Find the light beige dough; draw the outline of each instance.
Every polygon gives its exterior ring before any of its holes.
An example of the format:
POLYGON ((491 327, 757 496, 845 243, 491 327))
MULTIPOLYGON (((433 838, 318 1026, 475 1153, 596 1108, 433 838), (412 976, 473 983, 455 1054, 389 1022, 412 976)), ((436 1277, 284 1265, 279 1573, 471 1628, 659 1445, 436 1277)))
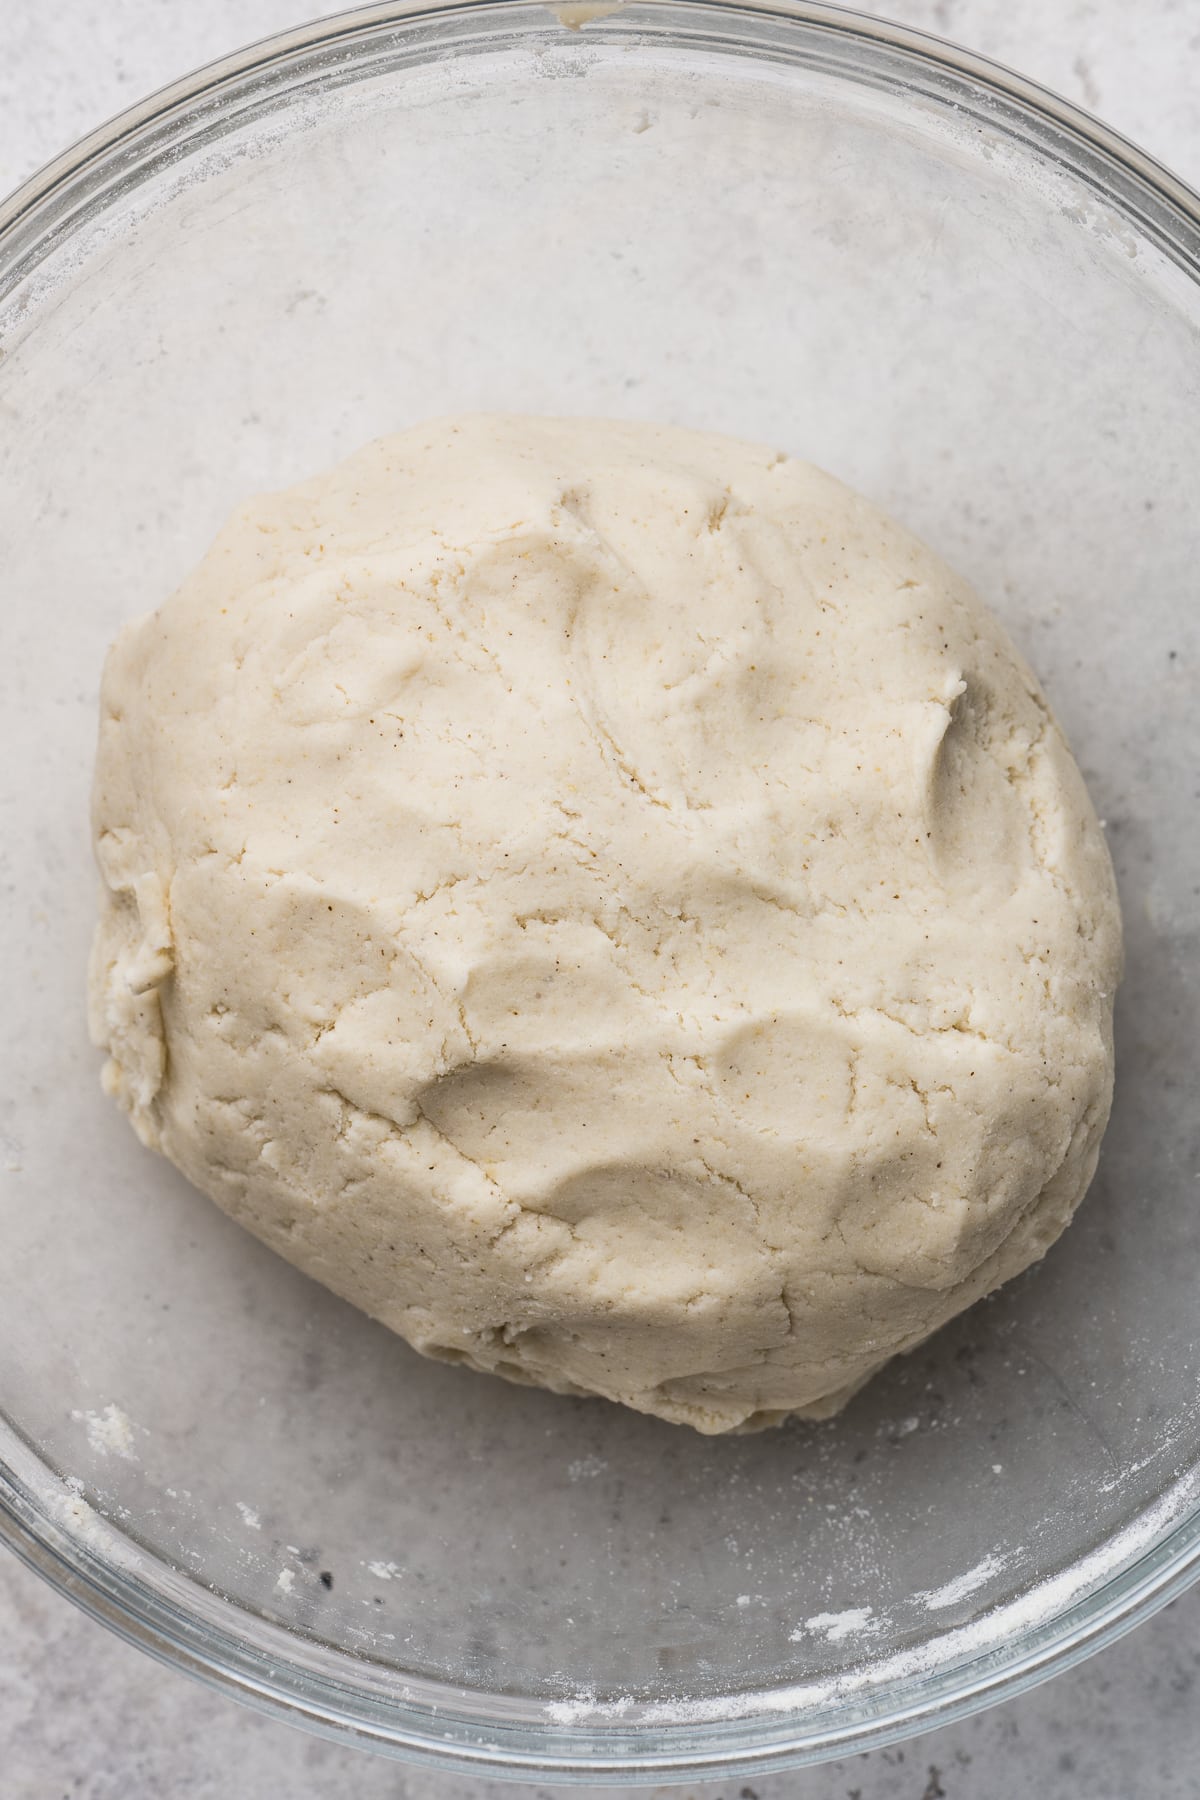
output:
POLYGON ((1079 772, 1032 675, 968 586, 897 524, 819 470, 746 443, 635 423, 466 416, 379 441, 316 481, 244 505, 182 590, 118 638, 106 670, 93 824, 106 889, 91 971, 93 1035, 109 1054, 105 1080, 143 1138, 279 1253, 432 1355, 718 1432, 832 1412, 879 1366, 1039 1257, 1061 1232, 1091 1179, 1109 1108, 1120 924, 1109 858, 1079 772))

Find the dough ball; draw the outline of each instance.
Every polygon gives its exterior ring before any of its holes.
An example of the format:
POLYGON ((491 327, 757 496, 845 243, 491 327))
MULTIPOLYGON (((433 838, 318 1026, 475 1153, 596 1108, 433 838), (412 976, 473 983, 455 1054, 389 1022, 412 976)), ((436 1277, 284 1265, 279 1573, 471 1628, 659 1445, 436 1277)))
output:
POLYGON ((893 521, 817 469, 741 442, 643 424, 468 416, 377 442, 322 478, 243 506, 182 590, 119 638, 106 665, 94 829, 106 888, 92 967, 93 1033, 109 1054, 105 1080, 142 1136, 263 1241, 430 1355, 719 1432, 834 1411, 877 1368, 1041 1255, 1062 1230, 1091 1178, 1110 1103, 1119 919, 1109 858, 1075 763, 1031 673, 966 585, 893 521))

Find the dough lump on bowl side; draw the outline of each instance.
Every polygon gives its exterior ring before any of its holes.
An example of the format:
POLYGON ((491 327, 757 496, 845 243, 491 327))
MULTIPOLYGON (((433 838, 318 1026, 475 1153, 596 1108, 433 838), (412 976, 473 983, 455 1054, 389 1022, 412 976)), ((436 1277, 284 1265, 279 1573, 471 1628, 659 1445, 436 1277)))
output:
POLYGON ((597 1394, 710 1433, 832 1413, 880 1366, 1039 1257, 1064 1228, 1091 1179, 1110 1105, 1120 923, 1110 861, 1080 775, 1034 678, 972 591, 913 536, 821 471, 747 443, 644 424, 480 416, 435 422, 376 443, 320 478, 242 506, 184 587, 115 642, 105 672, 93 822, 105 893, 91 967, 91 1027, 108 1054, 104 1080, 141 1135, 258 1237, 426 1353, 567 1393, 597 1394))

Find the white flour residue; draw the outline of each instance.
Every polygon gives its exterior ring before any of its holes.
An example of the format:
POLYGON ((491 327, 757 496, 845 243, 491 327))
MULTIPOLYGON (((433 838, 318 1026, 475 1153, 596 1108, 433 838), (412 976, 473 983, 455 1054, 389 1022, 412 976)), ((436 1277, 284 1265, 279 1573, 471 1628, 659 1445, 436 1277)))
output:
POLYGON ((555 1723, 569 1725, 633 1715, 640 1725, 720 1723, 762 1715, 797 1714, 838 1703, 865 1690, 885 1688, 900 1680, 926 1676, 956 1661, 990 1658, 989 1672, 999 1679, 1014 1670, 1044 1664, 1045 1653, 1061 1635, 1054 1624, 1083 1595, 1097 1592, 1120 1571, 1130 1566, 1200 1501, 1200 1475, 1193 1471, 1174 1485, 1156 1503, 1081 1562, 1036 1585, 1012 1602, 996 1607, 970 1623, 944 1631, 912 1649, 864 1661, 829 1678, 736 1696, 640 1702, 629 1694, 601 1702, 587 1694, 547 1703, 544 1714, 555 1723), (1036 1633, 1037 1639, 1006 1661, 995 1656, 997 1649, 1036 1633))
POLYGON ((812 1616, 805 1620, 803 1627, 799 1627, 790 1634, 790 1641, 799 1642, 808 1634, 819 1634, 832 1643, 839 1643, 852 1636, 873 1634, 879 1630, 882 1621, 875 1619, 872 1610, 868 1605, 843 1610, 837 1613, 827 1612, 812 1616))
POLYGON ((990 1553, 971 1569, 938 1588, 919 1592, 913 1597, 929 1611, 935 1611, 946 1608, 967 1597, 985 1584, 990 1577, 1002 1571, 1011 1557, 990 1553))
POLYGON ((84 1498, 84 1484, 78 1477, 68 1476, 62 1479, 60 1490, 54 1495, 49 1510, 77 1538, 85 1542, 103 1541, 102 1522, 91 1506, 84 1498))
POLYGON ((102 1456, 115 1455, 130 1462, 138 1460, 134 1449, 134 1425, 126 1414, 114 1404, 110 1403, 101 1412, 72 1410, 72 1419, 85 1425, 89 1444, 93 1451, 102 1456))
POLYGON ((261 1518, 257 1511, 242 1500, 238 1500, 235 1504, 245 1526, 250 1529, 261 1530, 261 1518))
POLYGON ((278 1575, 275 1584, 275 1590, 284 1595, 291 1595, 294 1588, 294 1576, 292 1571, 285 1568, 278 1575))
POLYGON ((86 1498, 84 1482, 77 1476, 68 1475, 54 1481, 45 1498, 46 1513, 68 1532, 76 1544, 83 1546, 99 1560, 111 1567, 136 1567, 138 1551, 86 1498))
POLYGON ((1107 1495, 1118 1489, 1121 1485, 1132 1480, 1158 1459, 1174 1451, 1180 1436, 1180 1426, 1177 1422, 1173 1427, 1162 1435, 1150 1453, 1123 1466, 1118 1474, 1110 1477, 1099 1484, 1099 1491, 1107 1495))
POLYGON ((381 1581, 389 1581, 400 1577, 403 1572, 402 1567, 391 1561, 372 1561, 365 1564, 367 1571, 381 1581))
POLYGON ((570 1462, 567 1467, 567 1477, 573 1483, 586 1479, 594 1478, 606 1471, 608 1467, 608 1463, 594 1454, 570 1462))
POLYGON ((601 1704, 584 1694, 573 1699, 546 1703, 545 1713, 555 1723, 569 1725, 599 1713, 606 1718, 619 1718, 633 1708, 635 1703, 631 1696, 621 1696, 601 1704))

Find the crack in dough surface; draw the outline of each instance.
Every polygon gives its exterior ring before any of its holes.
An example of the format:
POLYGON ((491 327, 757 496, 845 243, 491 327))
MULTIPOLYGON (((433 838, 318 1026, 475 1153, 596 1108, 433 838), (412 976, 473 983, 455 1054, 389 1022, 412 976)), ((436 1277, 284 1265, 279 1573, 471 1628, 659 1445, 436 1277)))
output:
POLYGON ((898 525, 819 470, 748 444, 647 425, 468 416, 377 442, 323 477, 240 508, 193 577, 155 614, 125 629, 106 665, 93 816, 105 898, 90 971, 93 1034, 109 1053, 104 1079, 141 1134, 254 1233, 429 1354, 721 1432, 834 1411, 875 1369, 1045 1252, 1089 1183, 1109 1108, 1120 927, 1109 859, 1078 771, 1032 675, 968 587, 898 525))

